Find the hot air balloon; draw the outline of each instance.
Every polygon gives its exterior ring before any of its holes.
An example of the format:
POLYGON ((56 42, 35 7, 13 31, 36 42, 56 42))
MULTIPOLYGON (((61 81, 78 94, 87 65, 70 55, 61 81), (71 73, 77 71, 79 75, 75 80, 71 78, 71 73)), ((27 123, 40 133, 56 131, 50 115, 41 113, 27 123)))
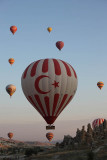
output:
POLYGON ((54 133, 48 132, 46 135, 46 136, 49 141, 49 143, 52 139, 54 135, 52 134, 54 133))
POLYGON ((55 121, 60 114, 72 99, 74 96, 77 89, 77 76, 75 71, 71 65, 61 60, 55 59, 43 59, 39 60, 30 64, 25 70, 22 75, 21 81, 22 87, 22 89, 26 98, 41 115, 45 120, 49 126, 46 127, 46 129, 54 129, 55 127, 56 126, 51 126, 55 121))
POLYGON ((11 140, 13 136, 13 133, 9 132, 8 135, 8 136, 11 140))
POLYGON ((16 26, 12 26, 11 25, 10 30, 13 34, 14 35, 17 30, 17 27, 16 26))
POLYGON ((63 48, 64 44, 65 43, 61 41, 57 41, 59 42, 56 42, 56 47, 60 50, 63 48))
POLYGON ((11 96, 10 97, 13 95, 16 90, 16 86, 15 86, 11 84, 9 85, 7 85, 6 88, 7 93, 11 96))
POLYGON ((47 29, 49 33, 53 30, 51 29, 53 28, 49 27, 47 29))
POLYGON ((97 127, 104 122, 104 119, 102 118, 97 118, 99 119, 95 119, 92 123, 92 124, 93 129, 95 129, 95 127, 97 127))
POLYGON ((8 61, 11 65, 16 61, 12 58, 11 57, 8 61))
POLYGON ((104 83, 100 81, 97 83, 97 85, 101 90, 104 85, 104 83))

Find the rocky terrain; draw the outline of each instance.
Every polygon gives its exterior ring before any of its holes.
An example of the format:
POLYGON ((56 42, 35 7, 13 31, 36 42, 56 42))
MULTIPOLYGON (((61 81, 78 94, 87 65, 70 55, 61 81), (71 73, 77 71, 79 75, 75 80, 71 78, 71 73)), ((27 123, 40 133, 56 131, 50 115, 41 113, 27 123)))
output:
POLYGON ((25 146, 26 144, 24 142, 16 140, 3 138, 4 137, 0 137, 0 149, 5 149, 18 146, 25 146))
POLYGON ((91 124, 88 124, 87 126, 87 130, 85 130, 85 126, 83 126, 81 130, 77 129, 76 135, 75 137, 69 136, 71 135, 64 136, 63 142, 59 144, 58 142, 56 145, 57 146, 60 148, 64 148, 68 147, 69 149, 69 147, 73 148, 77 147, 75 148, 81 148, 83 147, 92 149, 96 148, 101 145, 105 143, 107 139, 107 120, 103 120, 105 121, 97 127, 93 129, 91 128, 91 124))
POLYGON ((47 143, 37 142, 24 142, 13 140, 11 140, 5 139, 1 137, 0 140, 0 160, 17 160, 15 159, 24 160, 71 160, 107 160, 107 120, 104 120, 104 121, 100 126, 95 128, 96 129, 92 129, 90 124, 87 125, 87 130, 85 130, 85 126, 83 126, 81 130, 77 129, 76 135, 77 136, 73 137, 69 135, 65 135, 63 140, 61 143, 57 142, 56 145, 51 144, 47 143))

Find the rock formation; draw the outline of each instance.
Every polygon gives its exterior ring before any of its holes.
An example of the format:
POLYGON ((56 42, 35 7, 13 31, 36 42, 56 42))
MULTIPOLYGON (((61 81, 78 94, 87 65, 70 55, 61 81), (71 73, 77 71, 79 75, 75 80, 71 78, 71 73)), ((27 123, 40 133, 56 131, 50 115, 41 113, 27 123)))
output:
POLYGON ((81 130, 77 129, 76 134, 76 136, 74 138, 69 135, 65 136, 64 137, 63 142, 58 145, 60 147, 71 146, 69 145, 74 146, 75 146, 75 144, 79 146, 88 146, 92 147, 95 144, 99 144, 97 143, 103 142, 101 141, 107 139, 107 121, 105 118, 104 122, 94 129, 92 129, 90 122, 87 126, 87 132, 85 129, 85 125, 84 127, 83 125, 81 130))

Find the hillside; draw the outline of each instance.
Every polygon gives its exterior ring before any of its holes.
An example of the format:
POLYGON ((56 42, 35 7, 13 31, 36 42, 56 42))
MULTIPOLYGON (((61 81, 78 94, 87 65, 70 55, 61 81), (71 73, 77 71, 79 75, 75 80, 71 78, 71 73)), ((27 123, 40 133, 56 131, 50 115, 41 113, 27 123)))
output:
POLYGON ((54 144, 43 142, 36 141, 32 142, 28 141, 27 142, 15 140, 13 139, 8 139, 1 137, 0 138, 0 148, 6 149, 9 148, 14 147, 12 148, 17 147, 26 147, 41 146, 53 146, 54 144))

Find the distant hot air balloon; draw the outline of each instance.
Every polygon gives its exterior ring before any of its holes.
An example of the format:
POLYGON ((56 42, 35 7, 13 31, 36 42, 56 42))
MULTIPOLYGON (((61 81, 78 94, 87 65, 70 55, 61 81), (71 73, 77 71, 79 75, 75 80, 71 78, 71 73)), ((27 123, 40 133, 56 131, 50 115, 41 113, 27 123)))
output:
POLYGON ((102 118, 97 118, 99 119, 95 119, 92 123, 93 130, 96 126, 97 127, 104 122, 104 119, 102 118))
POLYGON ((54 133, 48 132, 46 135, 46 136, 49 141, 49 143, 52 139, 54 135, 52 134, 54 133))
POLYGON ((23 74, 21 79, 22 89, 27 99, 33 106, 41 115, 49 125, 51 130, 51 126, 60 114, 72 99, 74 96, 77 89, 77 76, 75 71, 71 65, 61 60, 55 59, 43 59, 39 60, 30 64, 25 70, 23 74))
POLYGON ((15 86, 11 84, 9 85, 7 85, 6 88, 7 93, 11 96, 10 97, 13 95, 16 90, 16 86, 15 86))
POLYGON ((8 61, 11 65, 16 61, 12 58, 11 57, 8 61))
POLYGON ((104 83, 100 81, 97 83, 97 85, 101 90, 104 85, 104 83))
POLYGON ((9 132, 8 135, 8 136, 11 140, 13 136, 13 133, 9 132))
POLYGON ((17 30, 17 27, 16 26, 12 26, 11 25, 10 30, 14 35, 17 30))
POLYGON ((64 44, 65 43, 61 41, 57 41, 59 42, 56 42, 56 47, 60 50, 63 48, 64 44))
POLYGON ((51 29, 53 28, 49 27, 47 29, 49 33, 53 30, 51 29))

